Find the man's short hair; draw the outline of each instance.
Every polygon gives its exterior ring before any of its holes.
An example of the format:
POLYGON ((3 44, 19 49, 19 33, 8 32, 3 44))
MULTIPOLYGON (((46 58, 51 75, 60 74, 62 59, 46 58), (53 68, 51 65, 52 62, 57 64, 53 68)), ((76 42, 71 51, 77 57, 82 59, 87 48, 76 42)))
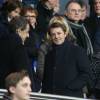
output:
POLYGON ((24 70, 21 71, 12 73, 7 76, 5 80, 5 86, 8 91, 9 94, 11 94, 11 91, 10 93, 9 89, 11 86, 17 87, 16 86, 20 80, 21 80, 25 77, 29 77, 28 72, 24 70))

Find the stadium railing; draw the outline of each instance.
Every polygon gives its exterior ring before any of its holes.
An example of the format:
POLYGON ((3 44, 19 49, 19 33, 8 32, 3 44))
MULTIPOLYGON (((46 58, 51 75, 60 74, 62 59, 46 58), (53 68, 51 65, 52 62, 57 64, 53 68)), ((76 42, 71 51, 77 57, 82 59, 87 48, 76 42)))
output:
MULTIPOLYGON (((95 100, 93 99, 80 98, 67 96, 55 95, 47 94, 43 93, 31 92, 30 96, 30 100, 95 100)), ((7 93, 7 90, 5 89, 0 89, 0 100, 2 100, 5 93, 7 93)))

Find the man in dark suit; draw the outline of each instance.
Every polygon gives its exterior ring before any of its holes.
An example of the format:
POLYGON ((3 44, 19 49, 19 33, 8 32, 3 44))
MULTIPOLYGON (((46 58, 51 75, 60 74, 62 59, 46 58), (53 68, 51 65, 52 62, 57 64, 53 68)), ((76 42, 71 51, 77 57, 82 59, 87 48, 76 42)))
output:
POLYGON ((100 25, 100 0, 94 0, 94 10, 95 12, 92 18, 93 21, 91 22, 94 23, 94 48, 95 52, 100 52, 100 27, 99 29, 100 25))
POLYGON ((93 11, 95 11, 90 13, 92 13, 89 20, 90 26, 90 28, 91 34, 93 38, 92 37, 93 42, 92 40, 93 44, 94 52, 94 57, 95 61, 94 59, 94 65, 96 66, 94 66, 96 74, 95 86, 95 90, 94 93, 96 97, 96 98, 100 98, 100 94, 99 96, 100 92, 100 0, 92 0, 92 7, 94 8, 93 11))

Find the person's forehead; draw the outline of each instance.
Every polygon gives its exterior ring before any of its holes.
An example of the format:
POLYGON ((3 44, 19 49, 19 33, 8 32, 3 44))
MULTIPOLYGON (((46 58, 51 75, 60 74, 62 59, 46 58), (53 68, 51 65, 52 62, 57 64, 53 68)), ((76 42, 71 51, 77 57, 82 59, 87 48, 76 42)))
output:
POLYGON ((79 4, 75 2, 71 2, 68 6, 69 10, 70 9, 76 8, 74 9, 80 8, 81 10, 81 8, 80 4, 79 4))
POLYGON ((19 81, 17 85, 21 85, 27 83, 27 84, 31 84, 30 78, 27 76, 26 76, 21 80, 19 81))

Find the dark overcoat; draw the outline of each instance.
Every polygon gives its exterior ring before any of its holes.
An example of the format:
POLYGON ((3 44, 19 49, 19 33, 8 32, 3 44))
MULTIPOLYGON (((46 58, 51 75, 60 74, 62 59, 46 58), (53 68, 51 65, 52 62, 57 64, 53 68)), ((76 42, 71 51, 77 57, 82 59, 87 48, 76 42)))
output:
MULTIPOLYGON (((31 79, 33 80, 32 70, 31 69, 29 62, 28 56, 26 52, 26 51, 21 43, 21 41, 17 36, 16 34, 8 34, 10 35, 5 34, 1 36, 0 39, 0 88, 5 88, 5 84, 3 83, 5 83, 5 79, 7 75, 11 73, 16 71, 20 71, 24 69, 25 70, 27 70, 29 74, 31 79)), ((31 82, 34 83, 33 81, 31 82)))
POLYGON ((68 42, 65 42, 61 45, 53 45, 53 47, 52 49, 46 56, 45 64, 44 75, 43 81, 42 92, 47 93, 55 94, 66 95, 71 96, 82 97, 82 89, 88 82, 90 78, 89 78, 91 73, 90 72, 90 67, 88 57, 86 56, 86 52, 82 49, 76 46, 75 46, 68 42))

